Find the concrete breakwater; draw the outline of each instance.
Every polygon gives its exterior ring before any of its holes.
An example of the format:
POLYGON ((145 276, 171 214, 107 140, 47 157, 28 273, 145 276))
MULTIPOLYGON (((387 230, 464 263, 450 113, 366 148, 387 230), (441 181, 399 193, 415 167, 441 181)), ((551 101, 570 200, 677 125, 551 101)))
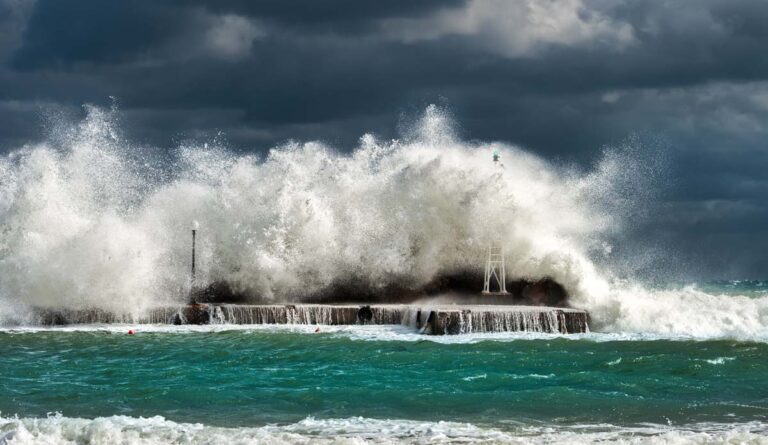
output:
POLYGON ((582 333, 589 332, 588 321, 588 312, 576 309, 533 306, 472 305, 474 306, 442 306, 430 308, 411 308, 408 315, 410 319, 405 322, 427 333, 440 335, 491 332, 530 332, 553 333, 582 333))
POLYGON ((305 325, 406 325, 424 334, 443 335, 485 332, 508 332, 583 333, 589 331, 587 312, 578 309, 537 306, 495 305, 422 305, 416 304, 346 305, 292 304, 267 305, 210 304, 195 304, 183 306, 153 308, 142 315, 120 314, 95 309, 85 310, 59 310, 41 309, 36 311, 34 322, 41 325, 96 324, 124 323, 129 324, 226 324, 249 325, 272 324, 305 325))

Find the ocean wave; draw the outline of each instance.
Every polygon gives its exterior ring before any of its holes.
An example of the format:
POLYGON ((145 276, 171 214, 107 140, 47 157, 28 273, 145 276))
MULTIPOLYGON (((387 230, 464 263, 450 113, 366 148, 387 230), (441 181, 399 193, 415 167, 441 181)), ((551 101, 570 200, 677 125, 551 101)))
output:
POLYGON ((272 149, 265 158, 233 153, 220 146, 183 146, 159 165, 119 135, 115 112, 89 107, 87 118, 51 143, 25 147, 0 158, 0 218, 4 235, 0 241, 0 273, 12 279, 0 280, 0 298, 10 302, 47 307, 99 308, 120 311, 136 311, 167 302, 185 302, 189 293, 190 230, 197 223, 197 285, 224 282, 240 294, 263 300, 287 301, 310 297, 344 282, 374 292, 395 285, 416 291, 443 277, 472 270, 481 277, 485 252, 491 242, 504 245, 508 269, 518 278, 553 278, 575 295, 593 291, 592 280, 600 278, 587 254, 600 242, 600 234, 614 230, 627 203, 616 191, 636 176, 631 161, 612 151, 590 172, 554 164, 514 146, 500 143, 480 144, 456 139, 450 119, 437 107, 429 107, 408 138, 401 141, 381 141, 364 134, 356 151, 346 155, 320 142, 291 143, 272 149), (502 152, 504 169, 492 162, 489 148, 502 152))
POLYGON ((317 419, 310 417, 294 424, 233 428, 210 426, 198 423, 177 423, 159 416, 148 418, 135 418, 123 416, 102 417, 93 419, 69 418, 57 414, 44 418, 0 418, 0 445, 64 444, 87 443, 94 445, 105 444, 209 444, 213 443, 246 444, 378 444, 401 443, 468 444, 479 443, 520 444, 552 444, 559 443, 582 444, 602 443, 619 444, 728 444, 739 443, 768 444, 768 425, 760 422, 733 424, 716 424, 710 423, 679 426, 659 425, 646 425, 623 427, 608 424, 563 426, 551 425, 516 425, 502 429, 476 426, 468 423, 444 422, 425 422, 409 420, 382 420, 358 417, 343 419, 317 419))
POLYGON ((708 293, 692 285, 678 289, 660 290, 650 290, 638 284, 613 286, 611 297, 599 296, 586 298, 582 305, 590 308, 590 312, 596 323, 595 329, 609 332, 636 333, 646 333, 707 339, 726 338, 730 339, 763 341, 768 338, 768 297, 756 297, 741 295, 715 294, 708 293))
POLYGON ((439 108, 430 107, 404 140, 382 141, 365 134, 354 152, 345 155, 320 142, 290 143, 272 149, 265 158, 234 153, 219 145, 186 145, 158 160, 121 137, 115 112, 88 106, 86 118, 44 144, 24 146, 0 158, 0 321, 22 319, 25 307, 98 309, 139 315, 152 306, 184 304, 190 292, 189 259, 191 222, 198 222, 197 284, 225 283, 242 295, 255 295, 262 300, 289 301, 326 291, 339 283, 359 286, 373 293, 394 284, 416 291, 449 276, 473 271, 479 274, 489 242, 504 246, 508 276, 533 280, 548 277, 563 285, 572 297, 571 304, 590 311, 593 330, 638 338, 655 336, 704 339, 725 338, 760 341, 768 337, 768 297, 713 293, 693 287, 656 291, 634 282, 620 282, 612 278, 610 241, 651 197, 657 161, 633 157, 632 151, 610 150, 588 172, 571 166, 556 165, 511 144, 466 142, 457 138, 450 120, 439 108), (490 148, 501 153, 503 168, 490 161, 490 148))

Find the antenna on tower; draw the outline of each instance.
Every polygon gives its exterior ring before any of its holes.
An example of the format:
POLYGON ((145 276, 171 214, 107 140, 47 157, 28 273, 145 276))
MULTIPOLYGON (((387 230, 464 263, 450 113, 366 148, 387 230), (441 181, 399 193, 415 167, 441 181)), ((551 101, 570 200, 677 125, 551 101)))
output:
MULTIPOLYGON (((502 247, 492 241, 488 249, 488 255, 485 267, 483 294, 507 295, 506 284, 506 277, 504 251, 502 247), (491 282, 493 278, 495 282, 497 290, 491 292, 491 282)), ((492 152, 494 165, 501 166, 500 162, 500 152, 495 148, 492 152)))

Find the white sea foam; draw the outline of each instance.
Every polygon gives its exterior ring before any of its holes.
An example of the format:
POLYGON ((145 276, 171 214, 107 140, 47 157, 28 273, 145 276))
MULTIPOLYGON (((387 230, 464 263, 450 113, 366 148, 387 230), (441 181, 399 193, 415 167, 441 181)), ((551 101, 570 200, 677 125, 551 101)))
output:
POLYGON ((672 290, 660 290, 650 291, 638 285, 626 286, 615 286, 608 295, 577 298, 590 312, 597 324, 596 328, 606 332, 646 333, 706 339, 713 338, 729 338, 743 340, 768 341, 768 297, 751 297, 736 295, 715 295, 706 293, 693 286, 672 290))
POLYGON ((758 422, 735 424, 698 424, 675 427, 663 425, 647 425, 625 428, 612 425, 538 426, 514 425, 504 430, 480 427, 471 424, 450 422, 427 422, 407 420, 382 420, 365 418, 331 419, 318 419, 310 418, 290 425, 270 425, 259 427, 227 428, 169 421, 161 417, 139 418, 120 416, 91 419, 69 418, 55 415, 45 418, 0 418, 0 445, 63 444, 87 443, 95 445, 104 444, 206 444, 217 443, 240 444, 323 444, 453 443, 548 444, 562 443, 581 444, 601 443, 622 444, 730 444, 739 443, 768 444, 768 425, 758 422))
POLYGON ((605 235, 621 232, 624 217, 644 203, 648 166, 619 151, 608 151, 591 172, 555 165, 512 145, 468 143, 455 138, 450 121, 433 106, 403 141, 380 141, 366 134, 355 151, 348 156, 318 142, 292 143, 273 149, 263 160, 251 155, 236 155, 218 147, 180 146, 171 162, 144 157, 142 149, 122 139, 112 111, 90 107, 84 121, 43 144, 26 146, 0 158, 0 320, 22 320, 25 307, 99 308, 139 314, 150 306, 183 303, 187 294, 191 221, 198 221, 198 282, 224 281, 241 291, 277 299, 289 299, 315 292, 341 281, 375 287, 396 283, 417 288, 440 276, 479 268, 491 236, 505 245, 508 276, 532 279, 550 277, 563 284, 573 296, 573 304, 591 311, 593 330, 618 334, 702 338, 768 339, 768 297, 711 295, 692 287, 671 291, 651 291, 638 284, 616 284, 609 270, 598 270, 592 257, 611 254, 605 235), (489 159, 490 149, 500 150, 504 168, 498 168, 489 159))
POLYGON ((727 362, 736 360, 736 357, 717 357, 719 358, 711 359, 705 359, 704 361, 712 365, 721 365, 726 363, 727 362))
POLYGON ((104 324, 83 324, 52 327, 40 326, 22 326, 0 327, 0 332, 20 335, 44 332, 87 332, 102 333, 106 335, 129 335, 128 331, 134 331, 133 335, 156 334, 191 335, 198 333, 222 333, 233 331, 256 335, 283 334, 297 334, 317 337, 321 339, 325 337, 341 338, 356 341, 378 341, 433 342, 443 344, 471 344, 488 341, 501 342, 508 342, 538 340, 556 340, 601 342, 624 341, 654 341, 658 340, 681 341, 689 341, 702 340, 697 337, 678 335, 647 333, 609 333, 593 332, 582 334, 570 334, 527 332, 477 333, 457 335, 424 335, 410 327, 402 325, 362 325, 340 326, 316 325, 185 325, 178 326, 166 325, 104 324))
POLYGON ((462 380, 467 381, 471 381, 481 379, 485 379, 487 378, 487 374, 481 374, 477 375, 469 376, 463 378, 462 380))

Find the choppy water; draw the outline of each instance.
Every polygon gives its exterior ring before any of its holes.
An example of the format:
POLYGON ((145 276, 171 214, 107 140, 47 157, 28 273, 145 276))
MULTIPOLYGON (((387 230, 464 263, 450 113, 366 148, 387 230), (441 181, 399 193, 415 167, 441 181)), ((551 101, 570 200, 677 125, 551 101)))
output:
POLYGON ((0 431, 13 433, 20 443, 31 443, 44 437, 81 443, 135 442, 215 443, 220 441, 293 442, 348 439, 382 441, 460 441, 539 442, 614 440, 720 443, 734 438, 768 443, 768 387, 766 383, 767 343, 628 338, 606 333, 574 336, 536 335, 478 335, 444 338, 422 338, 402 327, 322 327, 319 334, 310 327, 270 327, 233 329, 227 326, 183 328, 140 326, 136 335, 127 335, 127 325, 60 329, 17 330, 0 332, 0 431))

